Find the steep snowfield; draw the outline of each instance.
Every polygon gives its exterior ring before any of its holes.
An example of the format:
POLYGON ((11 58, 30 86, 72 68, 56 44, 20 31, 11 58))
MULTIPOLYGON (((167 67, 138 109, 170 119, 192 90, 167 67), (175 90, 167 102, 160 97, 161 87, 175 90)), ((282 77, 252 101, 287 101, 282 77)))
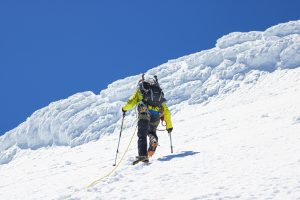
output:
MULTIPOLYGON (((8 164, 0 166, 0 199, 148 199, 279 199, 300 199, 300 106, 300 68, 290 70, 284 70, 263 74, 255 84, 243 84, 234 93, 220 95, 207 104, 194 105, 186 106, 174 116, 175 129, 173 136, 174 154, 170 153, 168 134, 159 132, 160 144, 157 153, 152 160, 151 166, 131 166, 130 161, 136 154, 136 137, 125 158, 116 172, 93 187, 85 190, 87 185, 110 172, 114 159, 118 135, 105 136, 96 142, 92 142, 72 148, 68 147, 42 148, 35 150, 24 150, 17 154, 16 158, 8 164)), ((123 155, 135 128, 131 128, 126 130, 122 137, 119 158, 123 155)), ((130 119, 126 118, 125 123, 129 123, 130 119)))
MULTIPOLYGON (((88 92, 76 94, 67 99, 52 103, 48 106, 36 112, 23 123, 0 138, 0 199, 300 199, 300 106, 299 102, 300 98, 300 21, 294 21, 272 27, 263 32, 232 33, 219 39, 215 48, 183 57, 149 70, 146 74, 156 74, 165 92, 173 115, 174 130, 173 139, 175 154, 170 154, 169 137, 165 132, 158 133, 160 145, 150 166, 130 166, 131 160, 136 154, 136 136, 119 168, 108 177, 92 187, 86 188, 89 184, 110 172, 114 161, 121 116, 120 108, 134 90, 140 75, 131 77, 114 82, 98 95, 88 92)), ((123 155, 135 128, 135 114, 133 110, 125 120, 125 129, 122 137, 119 158, 123 155)))

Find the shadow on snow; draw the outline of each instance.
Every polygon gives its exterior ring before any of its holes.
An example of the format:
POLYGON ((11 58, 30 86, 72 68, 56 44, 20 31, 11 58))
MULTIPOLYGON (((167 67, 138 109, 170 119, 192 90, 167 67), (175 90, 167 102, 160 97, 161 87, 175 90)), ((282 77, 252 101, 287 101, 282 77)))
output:
POLYGON ((199 153, 201 152, 188 151, 185 151, 175 154, 170 155, 162 157, 163 158, 158 158, 159 161, 168 161, 174 158, 182 158, 187 156, 191 156, 199 153))

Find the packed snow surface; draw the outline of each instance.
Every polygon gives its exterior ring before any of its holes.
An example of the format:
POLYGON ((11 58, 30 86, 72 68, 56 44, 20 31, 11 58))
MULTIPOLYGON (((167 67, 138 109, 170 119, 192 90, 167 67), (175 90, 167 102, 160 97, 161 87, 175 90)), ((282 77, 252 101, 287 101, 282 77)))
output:
MULTIPOLYGON (((23 123, 0 138, 0 199, 206 199, 300 199, 300 84, 300 21, 293 21, 272 27, 263 32, 254 31, 246 33, 235 32, 220 38, 217 42, 215 48, 179 58, 149 70, 146 74, 156 74, 165 93, 173 117, 174 131, 172 135, 175 153, 171 154, 168 133, 159 132, 159 141, 160 145, 149 166, 139 165, 131 166, 132 159, 136 154, 136 138, 116 171, 92 187, 86 188, 89 184, 112 171, 119 134, 121 113, 120 108, 135 89, 141 75, 129 77, 111 84, 98 95, 91 92, 78 93, 66 99, 55 102, 36 112, 23 123)), ((133 111, 125 117, 125 129, 122 135, 119 158, 125 153, 135 128, 136 115, 133 111)))

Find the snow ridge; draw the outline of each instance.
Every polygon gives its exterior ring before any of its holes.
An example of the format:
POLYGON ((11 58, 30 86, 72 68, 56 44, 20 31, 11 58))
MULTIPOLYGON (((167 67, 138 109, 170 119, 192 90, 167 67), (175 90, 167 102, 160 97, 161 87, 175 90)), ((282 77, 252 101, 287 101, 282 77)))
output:
MULTIPOLYGON (((197 104, 207 102, 213 97, 235 91, 242 84, 254 84, 262 74, 269 73, 282 69, 292 69, 300 66, 300 20, 274 26, 263 32, 254 31, 246 33, 236 32, 228 34, 217 40, 216 47, 170 61, 146 72, 148 74, 156 74, 168 100, 168 104, 174 113, 180 110, 182 104, 197 104)), ((78 93, 66 99, 51 103, 50 105, 37 111, 19 126, 0 137, 0 164, 9 163, 20 149, 36 149, 49 146, 77 146, 90 141, 97 140, 104 135, 118 131, 117 123, 121 116, 120 108, 135 89, 141 75, 137 75, 116 81, 98 95, 91 92, 78 93)), ((132 111, 129 118, 135 119, 135 115, 132 111)), ((130 127, 131 123, 125 126, 130 127)))

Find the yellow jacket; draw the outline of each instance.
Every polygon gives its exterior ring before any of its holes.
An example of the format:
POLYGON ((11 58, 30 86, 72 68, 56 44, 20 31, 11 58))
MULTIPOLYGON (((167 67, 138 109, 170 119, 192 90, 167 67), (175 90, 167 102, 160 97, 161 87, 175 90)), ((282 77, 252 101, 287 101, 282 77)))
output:
MULTIPOLYGON (((128 99, 128 100, 124 107, 123 108, 124 111, 127 111, 131 109, 137 105, 138 105, 139 102, 142 101, 143 97, 139 89, 128 99)), ((171 116, 170 112, 165 102, 163 102, 162 105, 164 115, 164 119, 166 122, 166 128, 168 129, 173 127, 172 125, 171 116)), ((149 109, 152 110, 159 111, 160 109, 157 105, 157 107, 148 106, 149 109)))

